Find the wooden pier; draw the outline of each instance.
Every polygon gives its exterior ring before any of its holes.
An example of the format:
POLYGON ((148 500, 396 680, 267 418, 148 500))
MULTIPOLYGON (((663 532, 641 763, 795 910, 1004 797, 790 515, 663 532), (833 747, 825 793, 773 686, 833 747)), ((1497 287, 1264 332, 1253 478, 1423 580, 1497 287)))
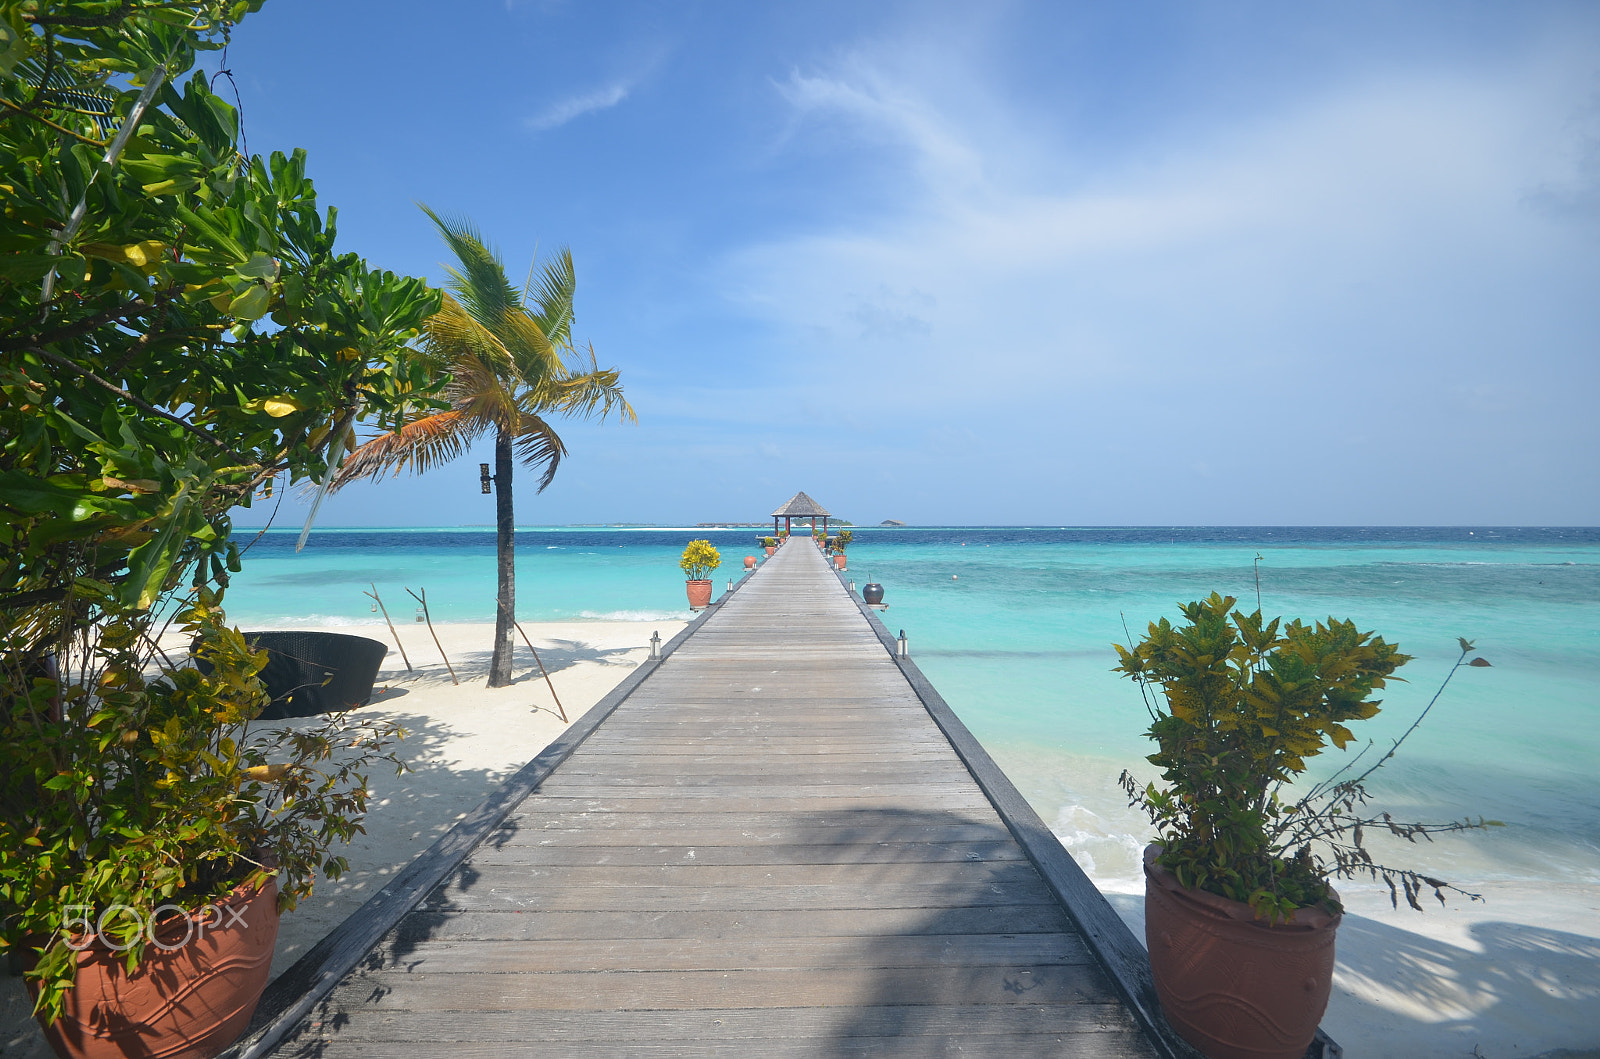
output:
POLYGON ((1191 1054, 1156 1015, 1142 950, 1054 838, 909 661, 896 660, 887 629, 849 593, 809 542, 796 537, 670 644, 663 660, 646 664, 270 988, 252 1033, 229 1054, 339 1057, 638 1056, 1179 1056, 1191 1054))

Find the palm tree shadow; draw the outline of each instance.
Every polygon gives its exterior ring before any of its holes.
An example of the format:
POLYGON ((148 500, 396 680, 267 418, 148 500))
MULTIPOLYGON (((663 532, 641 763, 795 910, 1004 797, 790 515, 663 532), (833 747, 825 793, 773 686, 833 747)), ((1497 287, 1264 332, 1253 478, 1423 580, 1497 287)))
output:
POLYGON ((1347 913, 1341 926, 1339 951, 1336 999, 1340 1023, 1377 1025, 1400 1014, 1424 1024, 1430 1038, 1439 1042, 1439 1052, 1469 1055, 1481 1044, 1485 1055, 1506 1054, 1516 1041, 1549 1040, 1558 1033, 1568 1037, 1563 1043, 1590 1050, 1576 1055, 1600 1053, 1595 1011, 1600 1010, 1600 938, 1504 921, 1481 922, 1469 928, 1473 949, 1428 937, 1363 916, 1347 913), (1502 1044, 1486 1040, 1485 1020, 1490 1017, 1508 1029, 1511 1040, 1502 1044), (1365 998, 1380 990, 1389 998, 1382 1006, 1365 998))
MULTIPOLYGON (((879 969, 871 988, 849 1006, 841 1006, 829 1033, 837 1054, 914 1057, 983 1054, 983 1040, 1004 1040, 1007 1055, 1137 1054, 1139 1029, 1114 992, 1113 985, 1083 942, 1069 916, 1028 860, 1013 858, 1003 872, 954 887, 940 899, 944 908, 931 909, 891 936, 863 937, 853 965, 879 969), (891 954, 906 935, 944 940, 945 952, 933 970, 906 964, 891 954), (1039 946, 1035 957, 1010 960, 992 953, 975 957, 966 944, 983 936, 1032 940, 1039 946)), ((966 857, 1021 856, 1011 833, 999 822, 985 823, 966 857)), ((896 812, 881 814, 898 820, 897 832, 913 835, 939 818, 937 813, 896 812)))
MULTIPOLYGON (((388 689, 388 698, 410 687, 440 687, 451 683, 451 667, 457 680, 462 684, 487 680, 493 649, 461 652, 450 657, 450 668, 441 663, 420 664, 412 672, 386 663, 398 660, 390 655, 376 682, 378 687, 388 689)), ((635 662, 629 655, 642 649, 643 645, 605 648, 580 640, 556 639, 545 642, 551 646, 539 648, 539 660, 543 662, 544 671, 554 676, 584 663, 592 663, 607 667, 631 667, 635 662)), ((527 646, 519 643, 513 654, 513 684, 543 680, 543 675, 527 646)), ((386 699, 375 691, 373 703, 382 702, 386 699)))
MULTIPOLYGON (((461 765, 452 749, 458 735, 448 720, 428 714, 388 710, 385 717, 403 727, 408 734, 395 750, 409 770, 398 776, 392 767, 374 767, 368 775, 369 809, 365 834, 357 837, 345 851, 351 869, 337 880, 319 877, 313 894, 302 902, 297 912, 312 911, 323 930, 332 929, 395 874, 500 786, 514 769, 469 768, 461 765)), ((282 971, 320 938, 280 938, 274 973, 282 971)), ((315 724, 320 718, 286 719, 282 724, 315 724)), ((543 747, 529 746, 526 755, 530 759, 543 747)), ((287 914, 285 926, 293 925, 295 912, 287 914)))

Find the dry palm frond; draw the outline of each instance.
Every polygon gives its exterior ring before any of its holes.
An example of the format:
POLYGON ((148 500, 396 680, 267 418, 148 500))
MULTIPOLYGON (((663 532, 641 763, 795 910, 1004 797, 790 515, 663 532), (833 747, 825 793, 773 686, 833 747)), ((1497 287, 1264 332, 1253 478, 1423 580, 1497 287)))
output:
POLYGON ((331 489, 337 490, 357 479, 378 477, 392 470, 395 475, 408 468, 417 474, 462 455, 490 425, 487 421, 475 420, 457 411, 448 411, 428 416, 405 425, 398 431, 381 434, 358 447, 348 456, 334 478, 331 489))
POLYGON ((455 410, 468 420, 482 424, 484 428, 492 426, 514 433, 521 414, 516 397, 501 384, 498 379, 493 384, 463 393, 454 403, 455 410))
POLYGON ((623 421, 637 422, 636 414, 624 397, 617 370, 599 368, 591 345, 587 348, 588 362, 584 371, 564 365, 561 373, 541 379, 529 391, 524 407, 531 403, 543 410, 558 411, 564 415, 582 418, 598 417, 604 420, 615 408, 623 421))

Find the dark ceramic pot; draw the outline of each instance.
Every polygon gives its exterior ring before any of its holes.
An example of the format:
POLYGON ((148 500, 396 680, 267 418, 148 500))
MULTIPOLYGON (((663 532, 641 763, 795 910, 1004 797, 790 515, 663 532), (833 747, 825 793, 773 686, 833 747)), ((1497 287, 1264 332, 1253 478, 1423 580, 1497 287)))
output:
POLYGON ((1311 908, 1298 909, 1287 923, 1274 925, 1258 919, 1249 905, 1203 891, 1183 888, 1174 876, 1155 862, 1161 847, 1152 844, 1145 851, 1147 945, 1157 992, 1166 1018, 1177 1032, 1211 1059, 1302 1059, 1329 1001, 1335 957, 1335 933, 1342 917, 1311 908))
MULTIPOLYGON (((382 642, 356 635, 318 632, 245 632, 246 641, 254 648, 268 651, 268 662, 259 675, 271 699, 260 715, 260 719, 280 719, 347 710, 367 704, 387 649, 382 642)), ((197 667, 204 673, 211 673, 210 662, 197 660, 197 667)))
POLYGON ((884 590, 882 585, 877 583, 868 583, 862 587, 862 597, 865 602, 869 604, 880 604, 884 596, 884 590))

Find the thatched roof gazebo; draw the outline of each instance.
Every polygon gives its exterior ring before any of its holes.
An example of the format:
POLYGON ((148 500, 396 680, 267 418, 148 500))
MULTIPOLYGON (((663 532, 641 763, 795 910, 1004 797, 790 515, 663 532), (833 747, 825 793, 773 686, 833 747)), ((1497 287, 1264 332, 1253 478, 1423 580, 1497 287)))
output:
POLYGON ((820 517, 823 521, 823 531, 826 536, 827 524, 830 513, 802 490, 771 514, 774 520, 774 532, 778 533, 778 518, 784 518, 784 532, 789 532, 791 520, 809 518, 814 533, 816 526, 816 520, 820 517))

